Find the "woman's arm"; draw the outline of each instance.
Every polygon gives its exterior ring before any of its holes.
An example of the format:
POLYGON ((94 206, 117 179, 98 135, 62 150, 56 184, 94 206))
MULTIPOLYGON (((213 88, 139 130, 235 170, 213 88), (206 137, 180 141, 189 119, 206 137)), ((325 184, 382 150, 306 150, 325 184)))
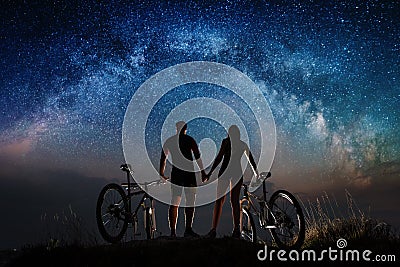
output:
POLYGON ((222 160, 224 156, 226 148, 226 141, 225 143, 223 139, 221 146, 217 155, 209 172, 207 176, 211 176, 212 174, 212 173, 222 160))
POLYGON ((246 144, 246 149, 245 153, 249 154, 248 155, 249 160, 251 165, 252 165, 253 169, 258 177, 259 174, 258 169, 252 154, 248 146, 246 144))

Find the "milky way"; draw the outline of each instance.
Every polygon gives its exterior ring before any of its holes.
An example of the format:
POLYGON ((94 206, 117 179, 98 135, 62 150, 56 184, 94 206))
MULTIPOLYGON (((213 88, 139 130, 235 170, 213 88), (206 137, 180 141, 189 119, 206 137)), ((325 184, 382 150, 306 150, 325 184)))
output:
MULTIPOLYGON (((85 1, 76 5, 66 2, 41 1, 37 3, 15 4, 11 2, 2 7, 0 34, 1 46, 0 97, 0 150, 3 158, 32 166, 48 166, 77 169, 91 175, 114 174, 110 169, 117 169, 119 163, 123 161, 121 133, 125 110, 136 89, 145 81, 160 70, 179 63, 194 61, 213 61, 231 66, 248 75, 261 89, 273 112, 277 129, 277 153, 275 166, 282 176, 293 170, 315 170, 324 175, 339 171, 347 178, 362 176, 364 171, 383 162, 399 162, 400 98, 400 20, 398 14, 400 6, 398 1, 371 1, 309 1, 281 4, 276 1, 261 1, 257 4, 249 2, 230 1, 215 3, 204 1, 192 3, 150 3, 143 1, 128 3, 85 1)), ((232 97, 229 92, 224 93, 211 88, 202 90, 190 85, 184 93, 176 91, 164 98, 151 125, 160 126, 170 109, 193 97, 212 96, 222 101, 232 97)), ((196 138, 204 138, 203 123, 193 123, 190 133, 196 138)), ((215 131, 216 143, 224 137, 223 132, 215 131)))

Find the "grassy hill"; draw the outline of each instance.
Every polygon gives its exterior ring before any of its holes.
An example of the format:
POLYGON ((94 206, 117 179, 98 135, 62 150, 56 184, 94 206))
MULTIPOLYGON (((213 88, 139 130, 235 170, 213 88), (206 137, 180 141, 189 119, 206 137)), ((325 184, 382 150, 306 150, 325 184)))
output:
POLYGON ((193 239, 160 237, 153 240, 141 240, 125 242, 114 245, 108 245, 100 244, 96 241, 87 241, 88 237, 83 237, 87 232, 80 222, 78 217, 72 212, 65 222, 68 228, 61 233, 61 238, 69 237, 69 240, 60 241, 60 234, 58 239, 51 238, 46 244, 27 246, 18 251, 0 251, 0 267, 5 266, 206 266, 275 266, 310 265, 321 266, 321 264, 331 266, 338 265, 343 266, 358 265, 367 266, 373 262, 373 266, 384 266, 395 265, 400 259, 400 239, 397 231, 383 221, 372 219, 359 209, 350 194, 347 192, 347 214, 343 213, 339 216, 334 204, 330 202, 327 195, 313 203, 309 205, 303 205, 307 226, 306 237, 303 247, 297 252, 288 251, 284 252, 288 261, 284 262, 280 261, 277 256, 279 249, 273 246, 270 239, 267 244, 268 253, 275 250, 271 260, 260 261, 257 257, 258 252, 265 249, 265 245, 261 243, 252 243, 228 237, 212 239, 203 238, 193 239), (315 251, 317 260, 323 251, 329 249, 336 250, 337 260, 332 262, 325 251, 323 262, 309 260, 296 262, 289 259, 288 255, 296 256, 311 250, 315 251), (358 250, 361 256, 364 250, 371 250, 369 257, 374 262, 358 261, 350 261, 340 260, 340 252, 344 259, 348 250, 358 250), (345 239, 347 243, 344 248, 338 249, 337 243, 338 239, 345 239), (380 262, 374 261, 376 255, 384 256, 387 262, 380 262))
MULTIPOLYGON (((304 265, 318 265, 322 262, 307 261, 303 262, 290 261, 281 263, 276 256, 278 249, 273 247, 267 247, 268 252, 275 250, 272 262, 268 258, 264 261, 258 260, 257 253, 266 247, 261 244, 256 244, 228 237, 212 239, 201 238, 195 239, 175 238, 177 239, 161 238, 153 240, 132 241, 115 245, 99 245, 86 247, 78 245, 69 245, 58 247, 40 246, 28 247, 18 252, 2 252, 3 266, 208 266, 271 266, 304 265)), ((347 248, 352 250, 357 249, 361 253, 365 248, 373 252, 370 256, 371 260, 376 255, 395 255, 395 260, 400 261, 399 247, 400 243, 399 238, 383 239, 364 236, 351 239, 347 248)), ((336 242, 330 243, 326 240, 311 240, 308 234, 308 239, 304 247, 299 252, 312 249, 316 251, 316 255, 320 255, 321 251, 330 247, 337 250, 336 242)), ((360 262, 350 261, 340 261, 340 265, 361 265, 366 266, 372 262, 364 262, 361 258, 360 262)), ((339 261, 330 261, 326 253, 322 264, 331 266, 337 265, 339 261)), ((395 264, 392 257, 391 262, 385 262, 384 266, 395 264)), ((287 258, 290 251, 285 252, 287 258)))

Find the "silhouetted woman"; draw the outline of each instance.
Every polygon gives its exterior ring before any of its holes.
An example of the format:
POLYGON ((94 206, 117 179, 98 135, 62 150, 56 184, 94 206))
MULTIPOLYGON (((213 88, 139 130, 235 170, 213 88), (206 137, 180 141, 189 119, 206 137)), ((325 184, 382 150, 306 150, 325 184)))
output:
POLYGON ((234 229, 231 237, 240 238, 240 205, 239 200, 241 188, 243 181, 243 172, 241 166, 241 158, 246 152, 251 164, 258 175, 256 164, 247 144, 240 139, 240 131, 237 125, 232 125, 228 131, 228 137, 223 140, 220 149, 208 174, 207 177, 211 177, 212 173, 222 160, 223 160, 221 167, 218 174, 217 196, 218 198, 215 203, 213 214, 212 228, 207 236, 216 237, 216 230, 221 216, 223 204, 224 204, 228 187, 231 186, 230 197, 234 229))

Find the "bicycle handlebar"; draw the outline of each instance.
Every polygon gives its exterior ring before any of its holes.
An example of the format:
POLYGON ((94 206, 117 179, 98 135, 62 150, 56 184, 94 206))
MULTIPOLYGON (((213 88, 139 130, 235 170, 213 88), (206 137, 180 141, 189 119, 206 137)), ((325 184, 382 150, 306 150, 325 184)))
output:
MULTIPOLYGON (((148 182, 140 183, 134 182, 130 185, 132 185, 132 187, 139 186, 148 186, 158 184, 164 184, 165 182, 165 180, 163 179, 158 179, 148 182)), ((134 172, 130 164, 124 163, 126 164, 122 164, 120 167, 121 170, 128 173, 129 175, 130 173, 133 178, 133 172, 134 172)), ((125 183, 124 184, 125 186, 125 183)))
POLYGON ((125 172, 133 172, 133 171, 130 164, 122 164, 120 167, 121 170, 125 172))
POLYGON ((161 179, 157 179, 159 180, 156 180, 148 182, 140 183, 136 183, 136 184, 144 186, 157 185, 161 184, 165 184, 165 180, 161 179))
MULTIPOLYGON (((158 180, 151 181, 149 182, 139 183, 135 182, 131 183, 131 188, 134 189, 140 187, 144 187, 163 184, 166 182, 162 179, 158 179, 158 180)), ((123 183, 121 184, 123 187, 127 187, 128 185, 128 183, 123 183)))

